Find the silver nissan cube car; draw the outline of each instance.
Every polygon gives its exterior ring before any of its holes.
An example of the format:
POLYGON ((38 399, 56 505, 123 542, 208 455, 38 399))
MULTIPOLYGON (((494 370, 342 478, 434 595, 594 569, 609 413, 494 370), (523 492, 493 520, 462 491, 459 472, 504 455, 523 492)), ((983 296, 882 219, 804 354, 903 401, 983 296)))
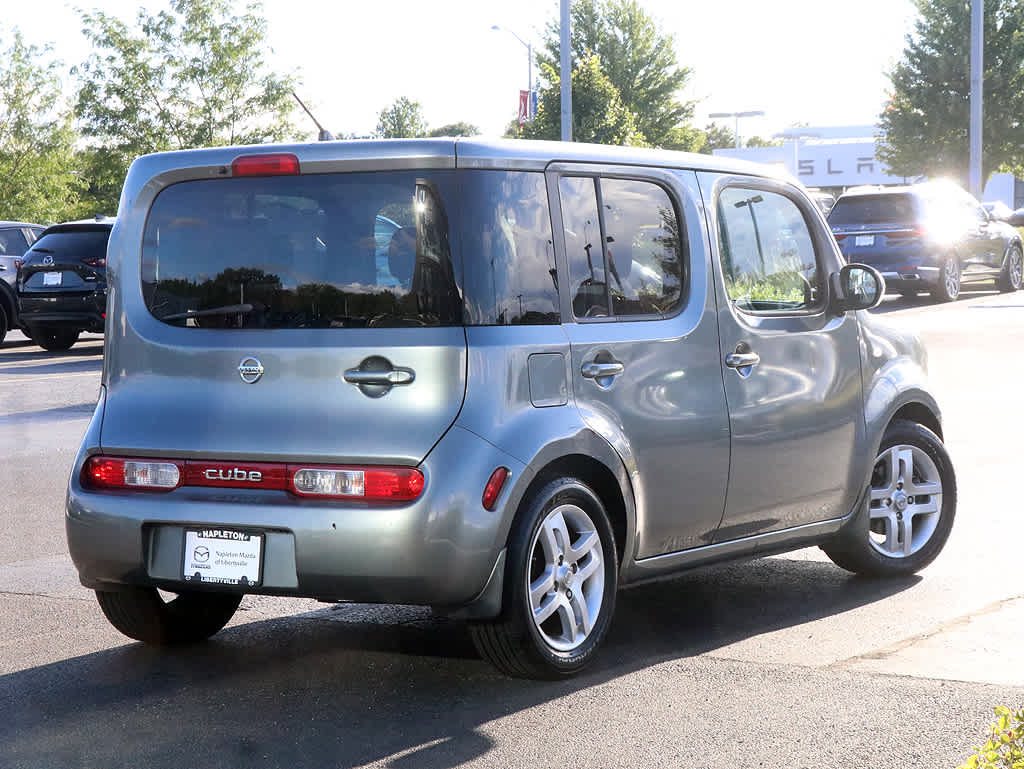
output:
POLYGON ((845 263, 816 204, 799 185, 764 167, 709 156, 576 144, 436 139, 221 148, 150 155, 136 160, 127 176, 107 256, 109 293, 102 389, 70 479, 66 524, 71 557, 111 623, 131 638, 154 644, 194 643, 222 629, 247 593, 425 606, 466 621, 481 655, 510 676, 556 677, 574 674, 590 662, 609 629, 618 587, 703 565, 819 545, 841 568, 867 575, 902 575, 920 570, 939 554, 953 526, 957 490, 920 342, 862 312, 880 302, 885 284, 874 268, 845 263))

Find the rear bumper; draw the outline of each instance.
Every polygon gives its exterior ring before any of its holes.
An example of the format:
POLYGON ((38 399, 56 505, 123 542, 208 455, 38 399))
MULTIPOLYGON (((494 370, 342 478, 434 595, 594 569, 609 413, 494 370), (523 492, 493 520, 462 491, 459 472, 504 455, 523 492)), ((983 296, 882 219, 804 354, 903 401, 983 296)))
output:
POLYGON ((929 290, 938 284, 940 268, 929 266, 918 266, 912 269, 893 270, 889 268, 878 268, 886 282, 887 288, 908 290, 916 287, 923 290, 929 290))
POLYGON ((106 291, 102 290, 83 294, 42 294, 22 293, 18 295, 20 325, 27 328, 47 326, 58 326, 83 331, 102 333, 104 329, 104 316, 106 305, 106 291))
POLYGON ((521 488, 527 467, 469 431, 453 426, 420 467, 426 478, 425 493, 414 503, 396 506, 373 506, 299 499, 284 492, 225 489, 181 488, 168 493, 100 493, 82 488, 78 478, 82 464, 91 450, 81 451, 68 487, 66 529, 71 557, 86 587, 115 590, 122 585, 149 585, 181 590, 185 529, 197 527, 235 528, 266 534, 260 587, 246 587, 244 592, 366 602, 417 604, 450 607, 469 605, 485 588, 500 553, 516 501, 511 499, 513 487, 521 488), (480 496, 492 470, 500 465, 510 468, 513 479, 506 482, 494 513, 482 508, 480 496))

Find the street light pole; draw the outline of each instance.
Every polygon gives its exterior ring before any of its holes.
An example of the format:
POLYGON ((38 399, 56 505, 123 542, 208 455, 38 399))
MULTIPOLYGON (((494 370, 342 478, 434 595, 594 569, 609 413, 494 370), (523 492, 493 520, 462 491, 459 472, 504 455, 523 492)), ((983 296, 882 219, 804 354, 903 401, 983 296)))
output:
POLYGON ((502 28, 498 25, 492 25, 491 29, 497 31, 505 31, 509 33, 527 49, 528 55, 528 89, 527 87, 528 99, 527 110, 529 119, 533 120, 533 102, 532 98, 533 88, 532 65, 533 58, 532 53, 532 44, 525 41, 513 31, 506 28, 502 28))
POLYGON ((980 199, 983 192, 982 185, 982 130, 983 108, 983 38, 984 0, 971 0, 971 34, 969 124, 969 185, 971 194, 980 199))
POLYGON ((560 0, 560 84, 561 106, 561 141, 572 141, 572 113, 570 27, 570 0, 560 0))
POLYGON ((745 117, 765 116, 765 112, 760 110, 750 110, 752 111, 728 112, 718 112, 709 114, 709 118, 727 118, 731 117, 735 118, 735 147, 737 150, 740 148, 739 119, 745 117))

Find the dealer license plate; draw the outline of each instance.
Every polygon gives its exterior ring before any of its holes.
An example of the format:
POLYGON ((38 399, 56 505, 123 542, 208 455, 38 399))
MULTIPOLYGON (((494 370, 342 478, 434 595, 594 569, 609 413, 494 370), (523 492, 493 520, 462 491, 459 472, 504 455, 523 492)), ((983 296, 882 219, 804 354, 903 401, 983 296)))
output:
POLYGON ((875 235, 859 235, 855 237, 855 245, 859 247, 864 246, 873 246, 875 242, 875 235))
POLYGON ((58 286, 62 284, 62 272, 45 272, 43 275, 43 286, 58 286))
POLYGON ((264 535, 225 529, 200 529, 185 531, 183 574, 184 581, 194 582, 246 586, 259 586, 261 579, 262 549, 264 535))

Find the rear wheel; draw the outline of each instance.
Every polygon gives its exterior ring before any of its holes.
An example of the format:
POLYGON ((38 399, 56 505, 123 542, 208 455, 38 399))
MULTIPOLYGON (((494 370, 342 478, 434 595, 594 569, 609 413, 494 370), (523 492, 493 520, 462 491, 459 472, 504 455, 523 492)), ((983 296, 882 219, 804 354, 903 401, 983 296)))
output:
POLYGON ((560 478, 545 485, 527 503, 517 520, 508 549, 502 614, 494 620, 470 625, 471 636, 481 656, 509 676, 553 679, 572 676, 582 670, 591 660, 607 632, 614 609, 617 585, 617 559, 613 532, 603 504, 590 487, 576 478, 560 478))
POLYGON ((139 586, 117 591, 96 591, 97 600, 104 614, 114 627, 128 637, 153 645, 177 645, 193 643, 207 639, 223 628, 234 614, 241 600, 241 594, 182 592, 166 602, 156 588, 139 586))
POLYGON ((931 563, 943 549, 952 527, 956 509, 956 481, 951 461, 940 439, 921 424, 897 420, 887 429, 874 464, 867 508, 836 540, 823 546, 823 550, 838 565, 850 571, 869 576, 900 576, 915 573, 931 563))
POLYGON ((32 338, 39 346, 48 351, 62 351, 70 349, 79 338, 80 332, 74 329, 60 328, 47 328, 43 327, 34 330, 32 334, 32 338))
POLYGON ((0 303, 0 344, 2 344, 9 329, 9 321, 7 313, 4 307, 0 303))
POLYGON ((961 273, 959 263, 956 257, 950 257, 944 261, 941 267, 938 282, 932 290, 932 297, 939 302, 951 302, 956 300, 959 296, 961 284, 961 273))
POLYGON ((1006 262, 1000 275, 996 281, 997 288, 1003 292, 1014 292, 1020 289, 1024 278, 1024 260, 1021 249, 1016 246, 1012 246, 1007 256, 1006 262))

